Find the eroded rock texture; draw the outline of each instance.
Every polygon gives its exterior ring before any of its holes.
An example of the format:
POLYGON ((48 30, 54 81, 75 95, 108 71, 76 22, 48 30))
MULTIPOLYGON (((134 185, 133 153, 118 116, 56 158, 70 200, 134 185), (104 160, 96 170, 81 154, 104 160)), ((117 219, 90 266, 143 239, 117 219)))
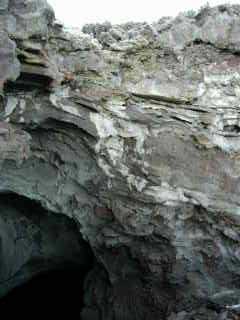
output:
MULTIPOLYGON (((38 202, 55 217, 59 213, 74 219, 82 236, 90 245, 97 261, 85 282, 85 307, 82 313, 82 319, 111 320, 235 319, 240 301, 240 199, 240 121, 239 112, 240 90, 240 5, 207 7, 195 15, 180 14, 177 18, 163 18, 151 25, 140 23, 115 26, 108 24, 84 26, 83 33, 71 33, 55 22, 52 11, 45 1, 0 1, 1 19, 0 50, 1 64, 0 72, 3 88, 0 134, 0 187, 1 193, 12 193, 38 202)), ((13 219, 9 212, 8 219, 13 219)))

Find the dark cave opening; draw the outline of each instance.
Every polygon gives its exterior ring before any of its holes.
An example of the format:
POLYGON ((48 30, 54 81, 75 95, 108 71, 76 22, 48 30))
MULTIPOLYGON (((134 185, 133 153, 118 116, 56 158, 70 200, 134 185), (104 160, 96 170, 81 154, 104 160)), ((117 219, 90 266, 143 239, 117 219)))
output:
POLYGON ((19 318, 32 319, 38 317, 54 316, 54 318, 65 316, 69 319, 80 319, 83 306, 84 280, 87 274, 92 268, 94 259, 91 247, 82 239, 75 221, 63 215, 50 212, 43 208, 39 202, 14 193, 0 194, 0 315, 7 315, 10 319, 17 314, 19 318), (10 283, 5 290, 6 281, 10 283))
POLYGON ((82 271, 78 269, 70 268, 64 268, 66 269, 53 270, 39 275, 30 280, 26 283, 20 286, 15 288, 7 295, 0 300, 0 312, 1 316, 6 314, 11 320, 11 317, 17 314, 20 319, 34 319, 36 316, 46 318, 50 316, 54 319, 65 316, 69 319, 80 319, 80 313, 83 306, 83 284, 86 271, 82 271))

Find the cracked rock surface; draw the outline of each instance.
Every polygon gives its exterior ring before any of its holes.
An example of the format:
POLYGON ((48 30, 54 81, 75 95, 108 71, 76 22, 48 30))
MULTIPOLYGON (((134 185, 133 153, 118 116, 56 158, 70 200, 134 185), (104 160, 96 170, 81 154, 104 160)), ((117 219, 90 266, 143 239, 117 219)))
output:
MULTIPOLYGON (((85 280, 85 307, 82 312, 82 319, 110 320, 207 319, 235 319, 240 301, 240 198, 240 114, 239 110, 240 92, 240 5, 224 5, 213 8, 206 7, 195 15, 181 14, 175 18, 163 18, 154 24, 135 23, 113 26, 109 23, 83 26, 83 33, 72 33, 56 22, 51 7, 43 0, 0 0, 0 76, 2 92, 1 98, 0 147, 0 194, 10 193, 37 202, 57 220, 60 213, 72 219, 78 227, 79 234, 89 243, 97 261, 85 280)), ((0 216, 3 221, 6 214, 10 225, 21 212, 5 207, 0 216)), ((0 227, 0 255, 4 257, 4 239, 7 228, 4 223, 0 227)), ((0 267, 0 275, 5 279, 10 268, 0 267)), ((0 260, 5 267, 5 257, 0 260)), ((12 288, 16 283, 7 284, 12 288)))

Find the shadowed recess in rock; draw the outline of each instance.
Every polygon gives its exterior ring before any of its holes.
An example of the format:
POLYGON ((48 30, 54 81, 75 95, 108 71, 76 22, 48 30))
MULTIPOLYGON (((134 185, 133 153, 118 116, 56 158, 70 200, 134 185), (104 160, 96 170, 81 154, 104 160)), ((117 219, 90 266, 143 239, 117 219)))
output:
POLYGON ((54 215, 43 208, 39 202, 11 193, 0 196, 0 275, 0 295, 2 298, 0 301, 0 312, 18 312, 22 317, 33 316, 33 312, 41 313, 43 316, 47 313, 55 316, 63 314, 79 315, 81 310, 82 292, 84 277, 92 265, 92 256, 91 251, 87 244, 82 239, 74 222, 70 219, 62 215, 54 215))
POLYGON ((47 89, 48 89, 51 83, 51 78, 50 80, 47 76, 41 75, 34 75, 26 73, 22 73, 15 83, 9 81, 6 85, 5 88, 6 91, 30 91, 34 89, 42 90, 47 89))
POLYGON ((18 314, 18 317, 25 319, 30 319, 41 316, 41 317, 50 316, 55 318, 63 316, 67 316, 70 319, 79 319, 82 306, 83 296, 83 284, 85 272, 75 268, 70 268, 66 266, 64 269, 50 271, 37 276, 25 284, 14 289, 5 297, 0 300, 0 314, 6 314, 10 317, 18 314))

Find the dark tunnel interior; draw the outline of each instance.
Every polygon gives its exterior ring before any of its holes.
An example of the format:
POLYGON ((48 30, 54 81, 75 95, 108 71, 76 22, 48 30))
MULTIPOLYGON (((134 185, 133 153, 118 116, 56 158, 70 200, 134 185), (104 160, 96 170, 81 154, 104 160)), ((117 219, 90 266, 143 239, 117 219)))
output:
MULTIPOLYGON (((3 251, 4 237, 4 228, 10 225, 7 239, 11 239, 15 237, 14 233, 17 229, 19 239, 32 236, 31 230, 37 230, 35 237, 37 242, 33 246, 34 250, 33 255, 39 254, 40 259, 42 253, 37 252, 41 249, 45 259, 54 258, 55 264, 48 263, 45 271, 34 269, 36 271, 33 276, 17 286, 13 286, 9 292, 0 299, 0 319, 11 319, 17 317, 20 319, 35 319, 40 317, 44 319, 51 317, 55 319, 63 317, 67 319, 80 319, 81 310, 83 306, 83 290, 84 280, 93 263, 93 257, 92 252, 88 244, 81 237, 74 221, 62 215, 56 216, 51 213, 47 213, 38 202, 26 198, 18 195, 9 193, 9 194, 0 195, 0 284, 5 282, 1 278, 4 265, 4 260, 3 251), (58 246, 52 245, 48 247, 48 241, 54 241, 59 242, 58 246), (69 232, 73 234, 64 239, 64 231, 69 232), (35 248, 39 243, 43 243, 40 248, 35 248), (52 256, 47 256, 49 249, 52 256), (63 245, 65 252, 60 249, 63 245), (64 260, 64 254, 66 254, 66 260, 64 260), (75 246, 75 250, 70 246, 75 246)), ((16 250, 25 252, 25 247, 16 247, 16 250)), ((6 244, 10 246, 14 241, 7 240, 6 244)), ((16 264, 19 256, 16 253, 16 264)), ((31 241, 25 243, 32 245, 31 241)), ((13 261, 15 264, 15 257, 13 261)))
POLYGON ((59 270, 55 270, 36 276, 25 284, 14 289, 6 296, 0 300, 0 311, 1 319, 9 319, 13 318, 17 315, 21 319, 34 319, 37 317, 45 318, 53 317, 53 319, 64 317, 67 319, 80 319, 80 313, 83 306, 83 285, 85 273, 73 268, 59 270))

